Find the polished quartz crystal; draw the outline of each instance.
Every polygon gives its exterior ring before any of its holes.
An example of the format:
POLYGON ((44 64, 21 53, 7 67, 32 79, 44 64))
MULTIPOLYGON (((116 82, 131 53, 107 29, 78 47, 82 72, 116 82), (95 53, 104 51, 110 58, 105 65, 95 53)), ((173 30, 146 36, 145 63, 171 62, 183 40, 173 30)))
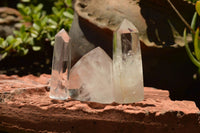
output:
POLYGON ((112 72, 112 61, 110 57, 99 47, 97 47, 82 57, 73 67, 70 73, 70 83, 71 85, 69 89, 69 93, 71 98, 83 101, 90 101, 102 103, 110 103, 114 101, 113 93, 112 72), (72 85, 74 84, 75 86, 72 85))
POLYGON ((67 33, 63 28, 61 31, 56 34, 55 39, 54 49, 53 53, 52 70, 50 85, 50 98, 63 100, 68 98, 69 97, 67 91, 67 89, 69 85, 68 78, 69 80, 69 74, 67 70, 70 69, 70 65, 71 61, 70 59, 71 57, 70 50, 69 39, 70 39, 67 33))
POLYGON ((142 62, 141 55, 140 44, 138 36, 138 31, 134 25, 129 21, 125 19, 124 19, 120 26, 119 27, 114 34, 113 39, 113 80, 114 92, 115 102, 120 103, 130 103, 137 102, 143 100, 144 96, 143 78, 142 67, 142 62))

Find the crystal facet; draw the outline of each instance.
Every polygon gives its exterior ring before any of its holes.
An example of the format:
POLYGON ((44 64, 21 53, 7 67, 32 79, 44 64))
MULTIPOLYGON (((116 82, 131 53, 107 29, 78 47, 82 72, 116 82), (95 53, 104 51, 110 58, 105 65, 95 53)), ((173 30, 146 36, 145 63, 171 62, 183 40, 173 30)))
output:
POLYGON ((70 73, 70 86, 69 91, 71 98, 83 101, 90 101, 102 103, 110 103, 114 101, 113 91, 112 74, 112 61, 110 57, 99 47, 97 47, 82 57, 73 67, 70 73), (76 88, 72 87, 73 82, 76 82, 76 88), (71 79, 71 78, 75 78, 73 79, 71 79))
POLYGON ((125 19, 123 21, 117 30, 114 34, 113 41, 113 76, 114 92, 115 102, 120 103, 130 103, 137 102, 143 100, 144 96, 143 78, 142 67, 140 44, 138 36, 138 31, 134 25, 129 21, 125 19))
POLYGON ((53 56, 52 66, 52 70, 50 86, 50 98, 63 100, 68 98, 67 90, 68 84, 67 80, 69 79, 69 74, 66 73, 69 71, 66 71, 70 68, 70 64, 71 60, 70 61, 71 56, 70 52, 69 39, 70 39, 67 33, 63 28, 61 31, 56 34, 55 38, 55 42, 53 56))

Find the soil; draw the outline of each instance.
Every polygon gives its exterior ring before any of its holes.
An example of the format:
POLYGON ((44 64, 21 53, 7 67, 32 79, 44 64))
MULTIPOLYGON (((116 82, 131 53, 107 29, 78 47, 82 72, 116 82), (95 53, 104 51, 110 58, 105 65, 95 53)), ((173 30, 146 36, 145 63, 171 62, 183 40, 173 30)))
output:
POLYGON ((91 102, 82 102, 71 99, 62 101, 60 100, 54 100, 49 98, 49 85, 50 75, 46 74, 43 74, 39 77, 31 75, 20 77, 16 75, 8 76, 4 75, 0 75, 0 132, 54 132, 83 133, 95 133, 123 133, 137 132, 148 133, 167 133, 171 132, 176 133, 199 133, 200 129, 200 113, 194 102, 190 101, 174 101, 170 100, 168 91, 147 87, 144 88, 145 96, 144 100, 138 103, 126 104, 119 104, 115 103, 107 104, 103 104, 91 102))
POLYGON ((0 74, 13 75, 24 76, 30 74, 32 74, 36 76, 39 76, 44 73, 49 74, 51 73, 51 68, 53 53, 53 47, 48 44, 46 44, 43 49, 42 51, 34 52, 30 50, 30 51, 27 55, 23 56, 9 56, 2 60, 0 60, 0 74))

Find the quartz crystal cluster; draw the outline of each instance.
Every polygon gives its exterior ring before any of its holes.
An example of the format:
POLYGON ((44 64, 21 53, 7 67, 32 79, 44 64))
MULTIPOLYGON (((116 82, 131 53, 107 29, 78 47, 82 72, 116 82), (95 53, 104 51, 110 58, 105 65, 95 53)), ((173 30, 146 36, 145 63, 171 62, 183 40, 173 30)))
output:
POLYGON ((113 60, 99 47, 92 50, 85 55, 75 64, 71 70, 70 69, 71 57, 70 50, 69 38, 67 34, 64 30, 61 30, 56 36, 53 59, 50 97, 56 99, 64 99, 71 98, 76 99, 82 101, 90 101, 102 103, 110 103, 114 102, 121 103, 130 103, 137 102, 143 100, 143 83, 142 64, 140 46, 137 29, 132 23, 125 19, 113 35, 113 60))

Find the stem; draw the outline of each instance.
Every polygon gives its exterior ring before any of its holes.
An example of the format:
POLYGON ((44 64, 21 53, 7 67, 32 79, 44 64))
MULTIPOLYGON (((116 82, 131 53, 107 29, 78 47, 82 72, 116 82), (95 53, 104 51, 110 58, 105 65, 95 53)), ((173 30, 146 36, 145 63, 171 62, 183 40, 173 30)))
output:
POLYGON ((192 54, 187 43, 186 42, 185 47, 187 52, 189 56, 189 57, 193 63, 195 65, 200 68, 200 62, 197 61, 192 54))
MULTIPOLYGON (((200 62, 195 58, 190 50, 189 46, 187 42, 186 35, 186 28, 184 31, 185 48, 187 53, 190 59, 193 63, 195 65, 199 68, 198 72, 200 72, 200 62)), ((170 0, 167 0, 169 4, 170 4, 173 9, 177 14, 179 17, 187 27, 193 34, 194 36, 196 33, 192 28, 182 16, 179 12, 171 2, 170 0)), ((200 37, 197 38, 200 39, 200 37)))
POLYGON ((167 0, 169 4, 170 4, 173 9, 177 14, 179 17, 187 27, 194 35, 195 33, 195 32, 187 22, 182 16, 180 13, 172 3, 170 0, 167 0))
POLYGON ((184 35, 185 44, 185 48, 187 53, 189 57, 195 66, 196 65, 199 69, 200 67, 200 62, 197 61, 194 57, 191 51, 190 50, 189 46, 186 39, 186 29, 185 28, 184 33, 183 37, 184 35))

